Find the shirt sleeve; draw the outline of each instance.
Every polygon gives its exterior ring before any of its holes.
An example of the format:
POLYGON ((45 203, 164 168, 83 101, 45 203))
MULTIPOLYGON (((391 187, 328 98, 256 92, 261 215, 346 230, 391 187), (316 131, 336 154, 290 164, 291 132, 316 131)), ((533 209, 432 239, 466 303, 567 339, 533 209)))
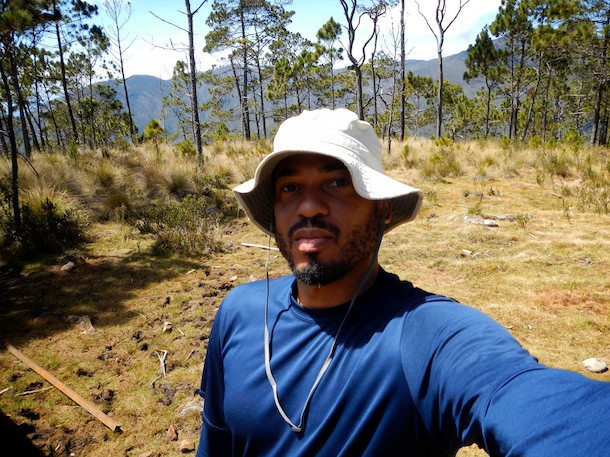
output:
POLYGON ((230 434, 225 425, 223 410, 224 388, 221 343, 221 328, 223 324, 222 304, 215 319, 209 339, 199 392, 204 399, 204 407, 202 415, 202 427, 196 457, 203 457, 232 455, 230 434))
POLYGON ((599 447, 596 452, 591 449, 610 439, 610 383, 596 382, 578 374, 549 368, 539 364, 504 328, 481 312, 446 299, 432 297, 415 309, 405 323, 402 353, 402 364, 414 400, 431 440, 440 440, 455 448, 476 443, 493 456, 562 456, 599 455, 599 447))
POLYGON ((610 439, 610 383, 593 380, 574 372, 542 367, 519 374, 495 390, 481 414, 485 447, 491 455, 516 456, 545 456, 586 457, 604 455, 608 453, 608 443, 610 439))

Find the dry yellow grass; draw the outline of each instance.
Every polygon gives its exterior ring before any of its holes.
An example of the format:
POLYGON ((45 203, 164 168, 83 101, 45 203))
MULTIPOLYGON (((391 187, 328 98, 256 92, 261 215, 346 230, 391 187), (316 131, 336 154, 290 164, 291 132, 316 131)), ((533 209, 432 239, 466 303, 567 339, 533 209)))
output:
MULTIPOLYGON (((242 216, 229 224, 221 237, 228 251, 206 259, 156 258, 150 254, 151 239, 119 223, 93 224, 91 243, 83 250, 72 254, 77 268, 70 273, 58 270, 65 259, 26 267, 19 276, 1 276, 0 287, 6 294, 0 312, 0 331, 20 349, 88 399, 92 399, 123 426, 123 434, 113 434, 56 390, 19 397, 14 394, 28 390, 42 380, 5 351, 0 352, 0 390, 12 388, 0 396, 0 409, 16 423, 34 427, 38 445, 47 449, 63 447, 77 455, 98 456, 120 455, 137 456, 150 451, 153 455, 178 456, 181 439, 197 440, 200 420, 196 412, 181 417, 181 410, 195 398, 210 326, 221 299, 233 285, 264 277, 267 257, 265 250, 242 246, 242 242, 265 245, 269 241, 242 216), (64 320, 67 314, 91 315, 98 332, 85 335, 64 320), (167 350, 167 377, 158 379, 160 363, 154 351, 167 350), (170 425, 177 427, 180 440, 167 442, 165 436, 170 425), (172 322, 172 333, 162 332, 163 322, 172 322)), ((389 233, 381 247, 380 261, 385 268, 425 289, 450 296, 486 312, 512 332, 523 345, 547 365, 573 370, 597 379, 610 380, 609 374, 588 374, 580 363, 589 356, 610 360, 610 282, 606 273, 610 268, 610 215, 579 211, 575 194, 565 188, 577 189, 578 174, 565 179, 541 179, 535 152, 524 149, 505 150, 495 143, 470 142, 454 146, 463 174, 435 180, 422 180, 418 167, 435 150, 432 141, 408 140, 410 169, 404 166, 403 145, 395 142, 391 155, 385 157, 392 176, 425 190, 426 200, 418 219, 389 233), (463 217, 496 218, 497 228, 469 223, 463 217), (501 216, 515 216, 514 222, 501 216)), ((246 178, 260 152, 253 151, 242 164, 235 152, 208 157, 206 163, 216 175, 232 169, 236 179, 246 178)), ((270 257, 270 271, 275 275, 288 273, 283 260, 275 251, 270 257)), ((486 455, 474 446, 461 451, 460 456, 486 455)))

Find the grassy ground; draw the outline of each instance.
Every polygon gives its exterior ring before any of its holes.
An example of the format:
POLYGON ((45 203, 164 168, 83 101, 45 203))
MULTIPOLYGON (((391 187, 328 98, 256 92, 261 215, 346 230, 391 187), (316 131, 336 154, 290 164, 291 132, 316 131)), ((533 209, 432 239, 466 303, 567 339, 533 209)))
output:
MULTIPOLYGON (((152 239, 119 222, 93 223, 89 230, 93 237, 87 245, 69 255, 29 265, 20 271, 1 275, 0 335, 121 424, 122 433, 112 432, 56 389, 17 396, 49 385, 8 352, 0 349, 0 408, 46 455, 127 456, 178 456, 182 440, 197 442, 200 423, 197 390, 210 327, 221 299, 234 285, 264 277, 267 250, 241 245, 247 243, 266 245, 269 241, 241 216, 227 224, 220 238, 226 250, 206 258, 160 257, 151 254, 152 239), (68 320, 68 315, 91 316, 96 333, 86 333, 68 320), (162 376, 159 357, 166 350, 166 377, 162 376), (167 441, 167 431, 173 426, 178 432, 178 440, 167 441), (60 269, 71 259, 76 267, 69 272, 60 269), (162 331, 166 322, 171 323, 171 331, 162 331)), ((490 314, 546 365, 573 370, 595 379, 610 380, 610 375, 588 373, 581 362, 592 356, 610 361, 610 282, 606 273, 610 268, 610 215, 579 210, 576 197, 578 176, 543 177, 532 154, 479 143, 458 146, 456 153, 463 169, 460 175, 423 179, 422 165, 430 148, 428 143, 411 142, 409 152, 410 167, 405 167, 401 150, 386 159, 391 175, 423 189, 427 198, 418 219, 389 233, 382 246, 379 260, 384 267, 423 288, 450 296, 490 314), (471 223, 485 218, 497 222, 496 227, 471 223)), ((274 250, 269 261, 272 276, 288 273, 282 258, 274 250)), ((460 451, 460 456, 485 455, 474 447, 460 451)))

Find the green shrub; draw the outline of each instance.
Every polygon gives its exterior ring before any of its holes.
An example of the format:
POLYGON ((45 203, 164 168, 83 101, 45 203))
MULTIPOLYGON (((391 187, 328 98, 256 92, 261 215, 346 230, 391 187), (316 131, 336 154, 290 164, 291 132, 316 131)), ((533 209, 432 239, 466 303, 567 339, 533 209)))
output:
POLYGON ((173 168, 166 174, 165 181, 166 189, 168 193, 177 197, 181 198, 193 192, 193 185, 189 175, 190 175, 189 170, 178 168, 173 168))
POLYGON ((66 153, 69 157, 74 159, 79 157, 80 153, 79 152, 78 144, 75 142, 71 142, 68 147, 66 151, 66 153))
POLYGON ((179 153, 185 156, 191 157, 195 157, 196 155, 196 149, 193 143, 190 139, 187 139, 179 143, 175 146, 179 153))
POLYGON ((577 191, 578 205, 580 209, 587 211, 593 211, 602 214, 610 214, 610 177, 603 174, 600 174, 584 178, 579 185, 577 191))
POLYGON ((109 194, 107 199, 106 204, 108 210, 108 214, 113 214, 117 208, 122 208, 122 211, 127 211, 130 207, 130 201, 129 197, 127 193, 124 189, 115 189, 109 194))
POLYGON ((88 223, 88 217, 75 200, 63 192, 52 189, 37 189, 25 192, 21 200, 21 234, 14 234, 12 217, 4 218, 1 230, 4 232, 4 247, 24 258, 32 258, 47 254, 55 254, 64 252, 68 248, 72 247, 85 240, 85 229, 88 223))
POLYGON ((167 254, 178 253, 192 256, 207 255, 222 250, 222 244, 218 241, 220 230, 220 222, 221 216, 216 208, 208 203, 204 197, 197 197, 190 195, 178 202, 174 201, 165 203, 159 202, 154 203, 138 212, 131 220, 141 233, 155 234, 156 240, 153 250, 159 254, 167 254))
POLYGON ((537 161, 537 180, 539 183, 544 182, 546 177, 548 177, 552 180, 556 177, 564 179, 568 178, 571 174, 571 170, 572 162, 566 154, 555 149, 551 149, 546 151, 542 151, 538 156, 537 161))
POLYGON ((401 157, 405 166, 409 166, 410 164, 410 148, 408 144, 405 144, 401 153, 401 157))
POLYGON ((459 175, 461 172, 461 166, 456 157, 455 153, 452 151, 444 151, 446 152, 436 151, 424 161, 422 171, 422 177, 429 179, 441 179, 445 177, 459 175))
POLYGON ((103 188, 110 188, 115 182, 116 178, 115 174, 115 170, 111 167, 107 161, 100 161, 97 165, 94 170, 94 174, 95 178, 98 182, 103 188))

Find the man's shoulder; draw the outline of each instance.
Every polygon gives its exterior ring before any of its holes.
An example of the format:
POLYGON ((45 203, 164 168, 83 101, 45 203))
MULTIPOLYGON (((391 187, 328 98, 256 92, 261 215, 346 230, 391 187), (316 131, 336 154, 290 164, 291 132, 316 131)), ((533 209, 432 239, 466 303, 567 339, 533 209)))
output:
POLYGON ((415 286, 410 282, 401 278, 397 275, 382 269, 380 273, 375 293, 383 290, 385 297, 391 296, 393 300, 409 304, 413 307, 417 307, 425 304, 444 305, 449 305, 458 304, 455 300, 449 297, 431 292, 415 286))

